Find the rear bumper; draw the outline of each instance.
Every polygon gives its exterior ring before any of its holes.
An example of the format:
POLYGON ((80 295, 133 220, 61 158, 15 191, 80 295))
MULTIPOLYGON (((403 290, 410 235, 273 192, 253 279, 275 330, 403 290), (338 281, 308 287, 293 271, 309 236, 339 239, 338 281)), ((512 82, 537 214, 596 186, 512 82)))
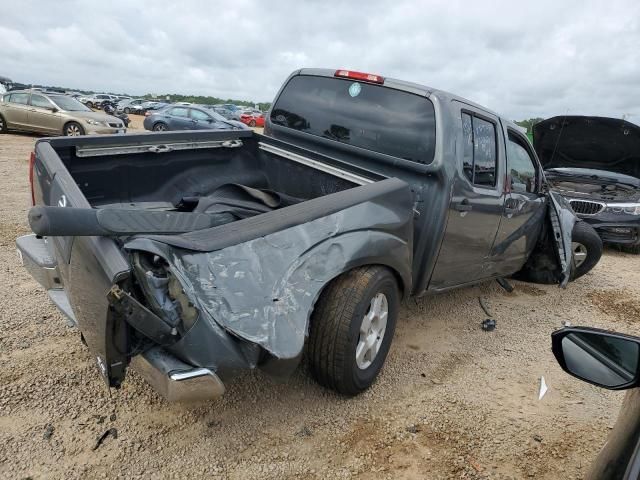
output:
MULTIPOLYGON (((221 396, 225 390, 224 385, 216 374, 210 369, 195 367, 179 360, 174 356, 160 347, 155 347, 142 354, 135 357, 131 360, 131 366, 160 394, 167 400, 180 402, 209 400, 221 396)), ((25 268, 32 276, 47 292, 50 299, 68 319, 68 325, 77 327, 78 325, 62 282, 55 257, 52 254, 45 238, 31 234, 19 237, 16 242, 18 254, 25 268)))
POLYGON ((167 400, 171 402, 186 402, 210 400, 217 398, 224 394, 225 390, 224 384, 214 372, 206 368, 197 368, 182 362, 160 347, 155 347, 142 354, 135 357, 131 360, 131 366, 160 394, 167 400))
POLYGON ((77 321, 63 287, 56 260, 52 254, 45 238, 31 234, 20 237, 16 240, 17 251, 24 267, 31 275, 47 292, 51 300, 67 318, 69 326, 77 326, 77 321))

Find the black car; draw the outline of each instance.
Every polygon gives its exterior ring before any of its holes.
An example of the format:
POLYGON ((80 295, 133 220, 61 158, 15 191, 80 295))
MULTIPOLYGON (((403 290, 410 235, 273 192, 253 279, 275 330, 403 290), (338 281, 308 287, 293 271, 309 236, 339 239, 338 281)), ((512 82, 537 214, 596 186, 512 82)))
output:
POLYGON ((600 387, 613 390, 629 389, 624 401, 616 423, 603 448, 591 466, 589 472, 585 478, 589 480, 635 480, 640 478, 640 389, 636 388, 640 385, 640 338, 584 327, 567 327, 552 333, 552 350, 561 367, 569 374, 582 380, 600 387))
POLYGON ((618 245, 625 251, 640 253, 640 127, 627 121, 613 118, 581 116, 562 116, 550 118, 533 126, 534 147, 543 166, 548 182, 567 199, 578 216, 594 227, 605 243, 618 245))

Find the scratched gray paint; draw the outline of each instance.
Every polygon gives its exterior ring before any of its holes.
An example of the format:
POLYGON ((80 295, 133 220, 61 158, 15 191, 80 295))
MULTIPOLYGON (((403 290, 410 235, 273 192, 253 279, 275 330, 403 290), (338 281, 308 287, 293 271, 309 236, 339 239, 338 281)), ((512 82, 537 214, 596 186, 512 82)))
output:
POLYGON ((412 212, 410 196, 396 196, 395 201, 386 203, 375 201, 365 202, 330 215, 250 241, 211 252, 197 252, 171 247, 150 239, 136 239, 126 245, 127 250, 144 250, 161 255, 169 262, 171 271, 181 280, 187 294, 203 316, 199 321, 214 322, 235 335, 259 345, 279 359, 296 358, 302 350, 313 305, 320 292, 327 282, 341 273, 358 265, 371 264, 387 265, 396 271, 403 280, 406 290, 410 289, 412 253, 412 212))

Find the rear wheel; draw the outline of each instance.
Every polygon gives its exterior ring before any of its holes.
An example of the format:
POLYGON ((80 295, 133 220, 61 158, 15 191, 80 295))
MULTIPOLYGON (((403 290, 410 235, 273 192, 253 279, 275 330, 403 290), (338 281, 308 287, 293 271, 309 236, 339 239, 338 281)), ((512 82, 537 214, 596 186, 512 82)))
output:
POLYGON ((86 105, 87 107, 92 109, 94 108, 94 104, 90 101, 86 103, 86 105))
POLYGON ((130 115, 130 109, 129 107, 125 107, 124 109, 124 113, 128 115, 129 113, 130 115))
POLYGON ((75 122, 70 122, 65 125, 65 126, 63 130, 63 134, 66 136, 75 136, 84 135, 84 131, 83 127, 79 124, 75 122))
POLYGON ((250 128, 251 127, 255 127, 256 126, 256 122, 255 120, 251 120, 249 123, 250 128))
POLYGON ((168 125, 162 122, 159 122, 153 125, 153 131, 167 131, 168 129, 168 125))
POLYGON ((396 279, 389 269, 379 266, 367 266, 354 269, 341 275, 328 284, 317 301, 311 320, 308 347, 308 354, 311 373, 319 383, 340 393, 348 395, 355 395, 367 389, 374 382, 384 363, 394 334, 400 299, 400 295, 396 279))
POLYGON ((3 116, 1 114, 0 116, 0 133, 6 133, 7 131, 7 127, 6 122, 3 116))

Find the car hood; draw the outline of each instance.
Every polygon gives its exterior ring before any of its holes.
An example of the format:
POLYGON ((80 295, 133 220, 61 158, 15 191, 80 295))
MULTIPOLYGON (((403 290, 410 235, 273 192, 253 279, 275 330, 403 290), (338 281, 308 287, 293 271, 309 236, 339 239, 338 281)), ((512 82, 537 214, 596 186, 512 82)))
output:
POLYGON ((73 112, 66 112, 70 115, 77 118, 87 120, 91 119, 92 120, 103 122, 114 122, 122 123, 122 120, 116 117, 100 112, 92 112, 77 111, 73 112))
POLYGON ((634 177, 640 179, 640 126, 624 120, 614 118, 585 116, 556 116, 533 125, 533 145, 544 169, 565 168, 592 169, 609 172, 613 172, 634 177))

